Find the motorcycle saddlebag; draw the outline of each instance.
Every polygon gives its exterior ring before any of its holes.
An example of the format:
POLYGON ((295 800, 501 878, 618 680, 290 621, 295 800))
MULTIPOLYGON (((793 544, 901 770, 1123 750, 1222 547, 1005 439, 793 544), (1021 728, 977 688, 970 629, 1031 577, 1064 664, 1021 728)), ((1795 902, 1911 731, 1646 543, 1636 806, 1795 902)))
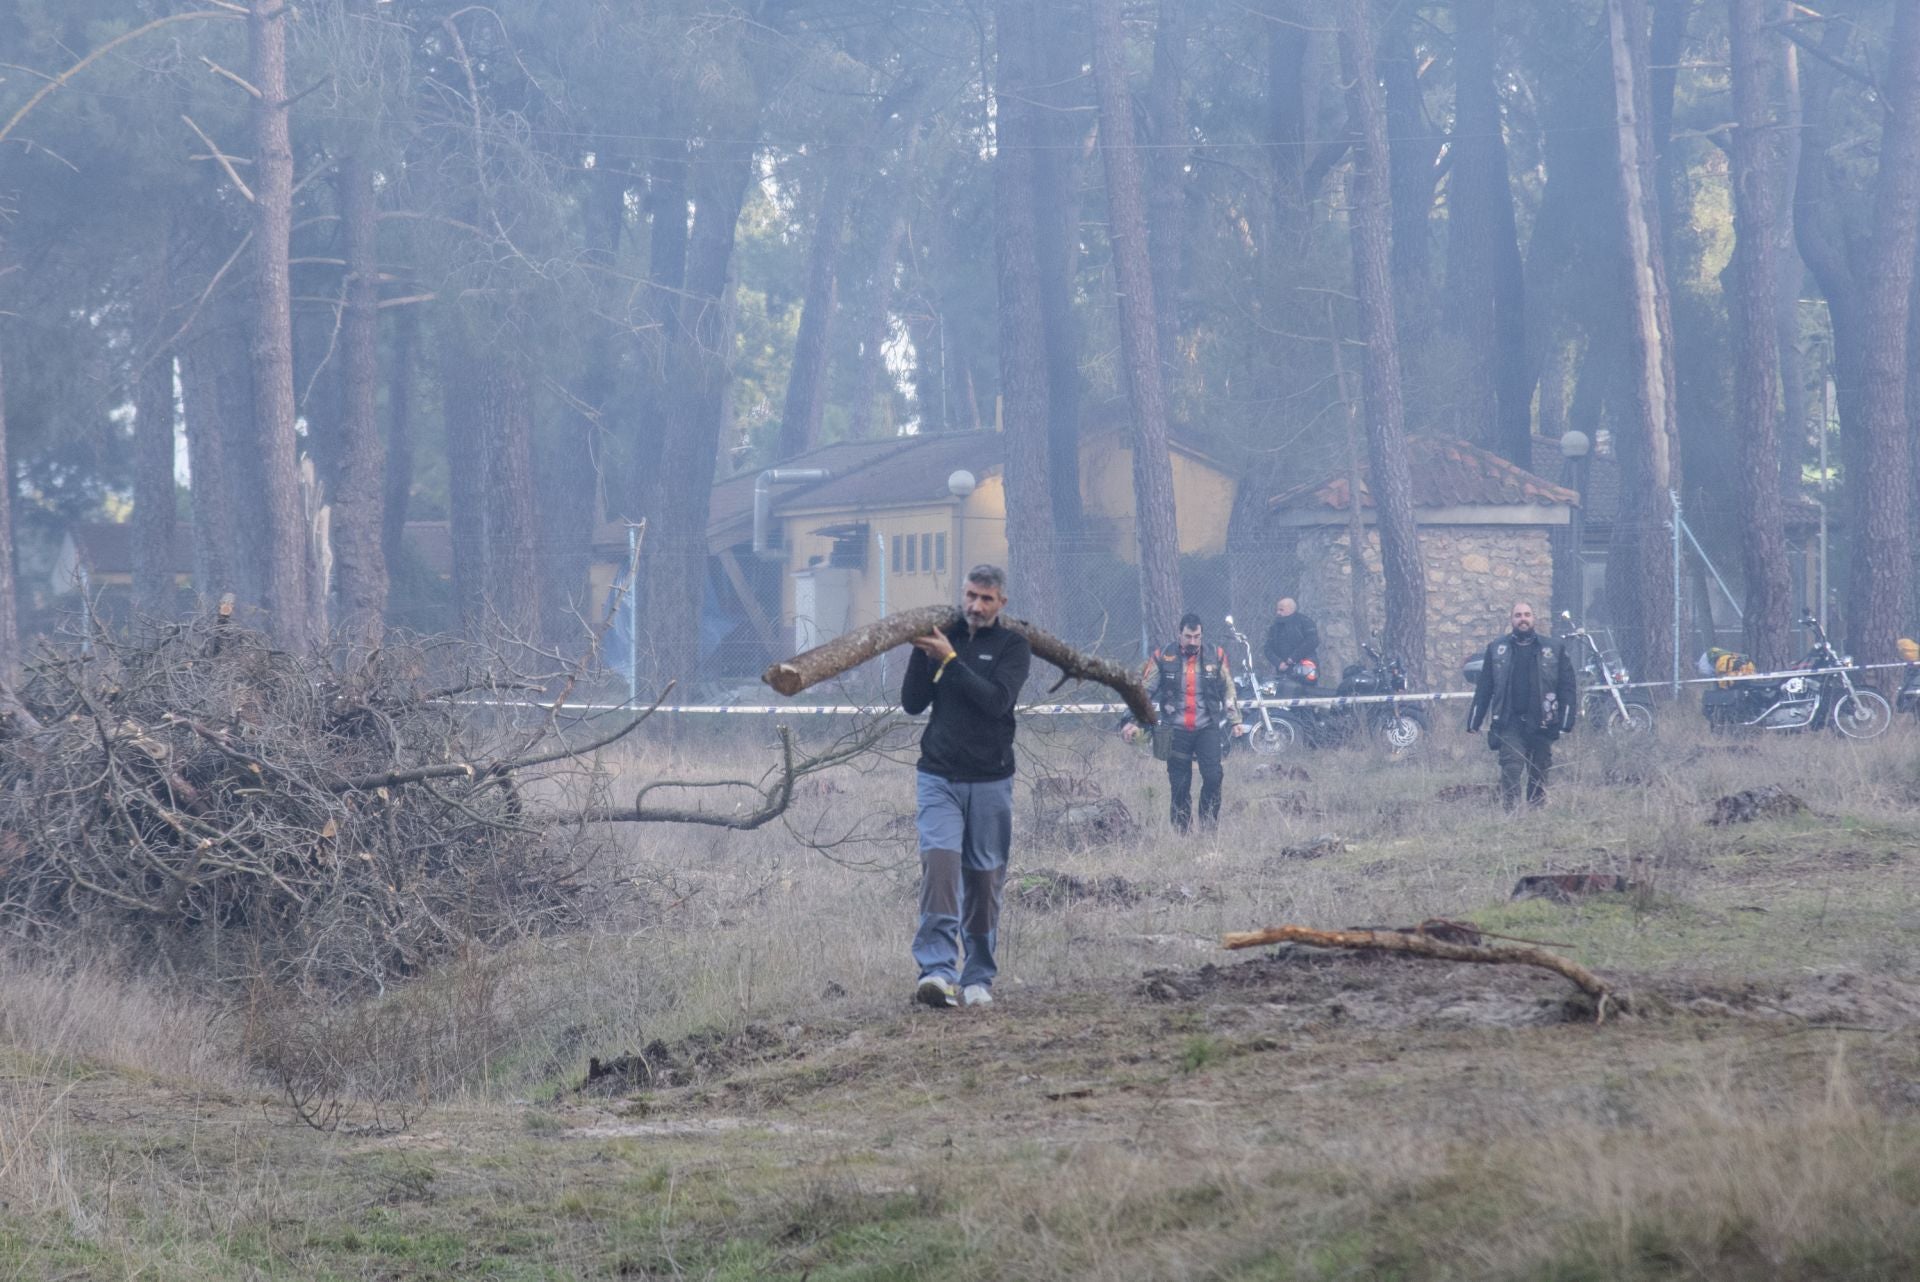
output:
POLYGON ((1739 704, 1741 693, 1738 689, 1709 688, 1703 692, 1702 711, 1708 721, 1715 724, 1735 724, 1739 719, 1739 704))

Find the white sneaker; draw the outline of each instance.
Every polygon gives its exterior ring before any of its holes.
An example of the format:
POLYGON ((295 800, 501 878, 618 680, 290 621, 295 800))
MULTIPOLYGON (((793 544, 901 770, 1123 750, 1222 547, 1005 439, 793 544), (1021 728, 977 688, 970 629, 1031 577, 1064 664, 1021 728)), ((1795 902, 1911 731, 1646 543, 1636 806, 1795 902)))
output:
POLYGON ((935 1008, 950 1008, 959 1005, 958 993, 954 984, 938 976, 929 975, 921 977, 916 986, 914 997, 917 1002, 935 1008))
POLYGON ((974 1007, 991 1005, 994 999, 990 988, 983 984, 970 984, 965 987, 962 994, 962 1003, 968 1007, 974 1007))

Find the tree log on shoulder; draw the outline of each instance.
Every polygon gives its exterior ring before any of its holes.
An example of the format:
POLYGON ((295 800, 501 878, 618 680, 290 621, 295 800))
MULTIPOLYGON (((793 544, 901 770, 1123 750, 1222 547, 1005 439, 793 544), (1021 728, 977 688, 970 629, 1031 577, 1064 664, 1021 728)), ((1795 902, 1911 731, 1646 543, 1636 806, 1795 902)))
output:
POLYGON ((1589 970, 1568 959, 1536 947, 1493 946, 1458 943, 1429 935, 1423 930, 1325 930, 1290 925, 1226 934, 1222 939, 1223 947, 1237 949, 1283 943, 1296 943, 1319 947, 1392 952, 1460 962, 1525 964, 1559 973, 1596 1000, 1596 1022, 1603 1021, 1608 1009, 1625 1010, 1625 1000, 1589 970))
MULTIPOLYGON (((892 614, 769 667, 761 679, 781 694, 789 697, 850 670, 888 650, 963 620, 956 607, 937 605, 892 614)), ((1071 679, 1094 681, 1115 689, 1139 723, 1152 725, 1157 716, 1140 681, 1119 663, 1078 652, 1057 637, 1021 620, 1003 616, 999 622, 1026 638, 1034 654, 1060 669, 1062 676, 1053 689, 1071 679)))

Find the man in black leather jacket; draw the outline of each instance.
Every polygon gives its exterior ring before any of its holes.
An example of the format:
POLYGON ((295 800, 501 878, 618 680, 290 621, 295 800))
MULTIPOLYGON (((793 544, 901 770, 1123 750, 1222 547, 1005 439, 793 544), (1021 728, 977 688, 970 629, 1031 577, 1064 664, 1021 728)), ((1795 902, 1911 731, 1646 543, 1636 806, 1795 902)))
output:
POLYGON ((1577 686, 1572 658, 1559 642, 1536 635, 1531 605, 1516 601, 1510 616, 1511 632, 1486 647, 1467 724, 1470 734, 1488 723, 1489 746, 1499 753, 1501 803, 1510 811, 1520 805, 1523 789, 1527 805, 1544 805, 1553 741, 1572 729, 1577 707, 1577 686))
POLYGON ((1275 616, 1263 641, 1263 654, 1280 678, 1313 683, 1319 641, 1317 626, 1312 618, 1298 611, 1294 598, 1284 596, 1276 603, 1275 616))

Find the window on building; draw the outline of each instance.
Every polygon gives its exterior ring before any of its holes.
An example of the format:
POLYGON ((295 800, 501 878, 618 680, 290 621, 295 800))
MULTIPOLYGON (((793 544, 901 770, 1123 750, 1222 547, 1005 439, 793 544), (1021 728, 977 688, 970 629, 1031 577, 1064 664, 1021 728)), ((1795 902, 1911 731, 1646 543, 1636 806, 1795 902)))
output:
POLYGON ((891 571, 896 574, 902 572, 903 559, 902 538, 896 535, 891 538, 890 556, 891 560, 891 571))
POLYGON ((934 569, 932 541, 933 537, 931 533, 924 533, 919 536, 920 548, 920 557, 923 570, 930 572, 934 569))
POLYGON ((934 534, 934 568, 939 572, 945 572, 947 565, 947 535, 943 532, 934 534))
POLYGON ((905 547, 905 573, 917 573, 916 551, 919 541, 912 535, 903 535, 901 541, 905 547))

